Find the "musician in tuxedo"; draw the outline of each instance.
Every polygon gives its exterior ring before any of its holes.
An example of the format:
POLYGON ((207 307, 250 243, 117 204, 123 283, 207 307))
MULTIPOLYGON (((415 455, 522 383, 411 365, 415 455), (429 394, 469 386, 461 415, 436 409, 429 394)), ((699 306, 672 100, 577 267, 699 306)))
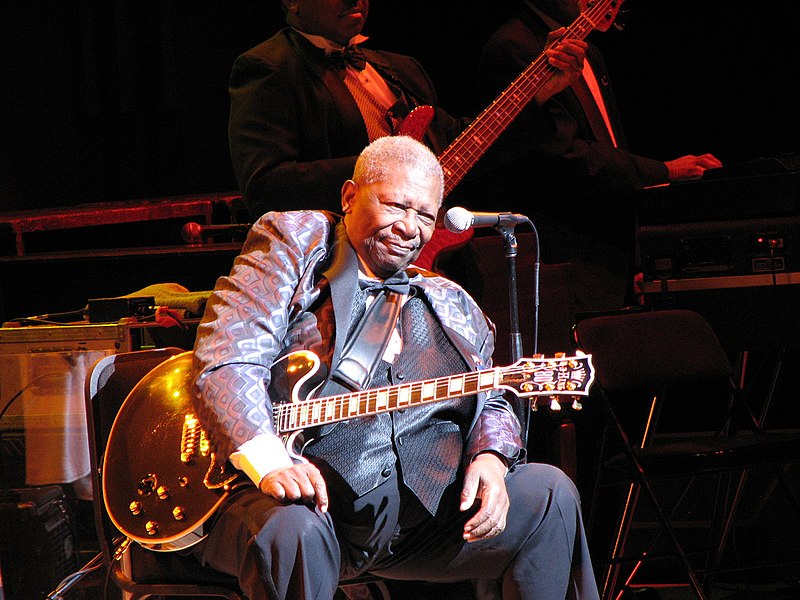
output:
MULTIPOLYGON (((588 44, 581 76, 545 102, 532 102, 499 140, 514 138, 514 147, 523 148, 512 160, 482 177, 470 193, 472 210, 483 210, 482 198, 503 199, 503 209, 528 215, 537 227, 542 267, 539 350, 547 354, 571 347, 570 329, 577 313, 621 308, 634 303, 635 248, 635 219, 634 192, 644 187, 700 177, 706 169, 722 166, 713 154, 689 155, 667 161, 641 156, 628 150, 609 75, 597 46, 588 44)), ((488 102, 509 85, 515 77, 545 49, 550 32, 574 24, 588 4, 588 0, 522 0, 513 16, 496 30, 482 50, 479 67, 479 105, 488 102)), ((593 18, 602 17, 611 7, 608 1, 593 18)))
MULTIPOLYGON (((287 450, 273 419, 273 405, 290 398, 285 390, 275 391, 288 354, 311 350, 321 361, 315 398, 491 368, 494 326, 462 287, 434 273, 414 267, 413 262, 432 234, 443 193, 443 172, 433 152, 408 136, 385 136, 365 147, 340 192, 342 218, 323 211, 268 212, 254 224, 229 276, 219 279, 206 307, 194 347, 196 409, 218 455, 245 473, 254 484, 232 494, 218 513, 207 538, 195 547, 195 554, 208 566, 237 576, 248 599, 332 599, 340 579, 368 573, 391 579, 450 582, 473 578, 502 579, 505 598, 552 600, 559 598, 598 599, 575 486, 563 472, 552 466, 525 462, 518 421, 507 399, 497 389, 312 427, 287 450)), ((322 407, 313 424, 329 413, 322 407)))
MULTIPOLYGON (((399 132, 410 110, 422 105, 436 107, 430 126, 408 133, 422 139, 438 156, 470 120, 452 117, 437 104, 435 87, 421 64, 412 57, 368 47, 367 38, 361 33, 369 13, 370 0, 281 0, 287 26, 269 39, 239 56, 233 66, 229 84, 230 110, 228 133, 233 170, 253 220, 270 210, 319 209, 338 211, 338 187, 352 172, 357 155, 372 139, 399 132)), ((541 95, 552 95, 579 75, 584 49, 567 41, 551 49, 549 59, 558 72, 541 95)))

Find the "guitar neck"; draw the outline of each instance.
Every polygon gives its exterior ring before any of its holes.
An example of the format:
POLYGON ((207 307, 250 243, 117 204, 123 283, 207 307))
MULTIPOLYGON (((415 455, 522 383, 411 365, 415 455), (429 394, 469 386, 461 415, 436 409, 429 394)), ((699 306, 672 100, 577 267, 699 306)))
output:
POLYGON ((521 359, 510 366, 470 372, 393 386, 378 388, 321 398, 294 401, 273 405, 273 415, 276 432, 280 435, 310 427, 398 410, 499 389, 508 390, 521 397, 538 396, 574 396, 586 395, 593 379, 593 373, 589 354, 572 357, 521 359))
MULTIPOLYGON (((503 132, 558 70, 549 63, 548 57, 542 53, 482 112, 471 123, 439 156, 445 176, 444 196, 448 195, 503 132)), ((600 17, 607 9, 609 1, 597 3, 590 7, 573 22, 558 39, 585 39, 594 28, 600 17)))
POLYGON ((494 389, 497 385, 497 374, 500 369, 489 369, 483 371, 479 371, 404 384, 398 386, 379 388, 327 397, 277 405, 273 410, 275 428, 282 434, 313 426, 318 426, 339 421, 368 416, 484 392, 494 389))

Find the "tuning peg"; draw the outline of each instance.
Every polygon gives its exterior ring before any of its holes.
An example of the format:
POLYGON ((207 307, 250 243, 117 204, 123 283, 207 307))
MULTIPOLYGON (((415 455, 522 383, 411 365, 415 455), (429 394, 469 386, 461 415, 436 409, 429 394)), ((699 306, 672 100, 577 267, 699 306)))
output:
POLYGON ((623 31, 626 25, 625 21, 630 11, 626 9, 620 9, 620 10, 615 20, 612 25, 615 30, 619 32, 623 31))

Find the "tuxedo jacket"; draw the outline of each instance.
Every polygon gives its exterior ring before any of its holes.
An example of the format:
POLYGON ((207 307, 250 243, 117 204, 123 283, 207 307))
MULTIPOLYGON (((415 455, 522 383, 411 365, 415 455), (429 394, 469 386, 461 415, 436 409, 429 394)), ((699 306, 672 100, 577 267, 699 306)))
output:
MULTIPOLYGON (((244 442, 261 433, 276 433, 272 417, 272 403, 288 399, 271 397, 271 368, 276 359, 298 349, 314 351, 328 371, 339 361, 349 323, 358 276, 357 258, 338 217, 319 211, 293 211, 263 215, 253 226, 229 276, 219 278, 207 305, 195 342, 195 393, 198 414, 222 460, 244 442)), ((409 267, 410 282, 420 288, 449 339, 472 371, 490 367, 494 343, 494 328, 470 296, 456 284, 433 273, 409 267)), ((471 423, 467 431, 462 459, 468 461, 481 451, 492 450, 507 458, 510 464, 521 456, 520 426, 511 405, 498 392, 477 395, 471 423)))
MULTIPOLYGON (((285 28, 268 40, 239 56, 233 66, 229 88, 231 106, 228 132, 233 169, 253 219, 270 210, 320 209, 340 211, 339 198, 342 183, 352 175, 356 157, 369 142, 363 118, 340 73, 330 66, 322 51, 293 29, 285 28)), ((436 96, 433 84, 419 62, 408 56, 364 48, 366 58, 394 90, 404 97, 406 107, 412 109, 419 105, 436 105, 436 96)), ((465 124, 438 109, 424 141, 438 155, 465 124)))

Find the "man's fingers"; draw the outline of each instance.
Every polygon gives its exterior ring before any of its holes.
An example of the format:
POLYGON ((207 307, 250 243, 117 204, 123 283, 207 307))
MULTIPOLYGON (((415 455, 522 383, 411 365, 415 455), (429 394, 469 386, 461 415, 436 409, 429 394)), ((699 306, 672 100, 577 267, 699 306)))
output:
POLYGON ((300 501, 307 504, 315 503, 322 512, 326 511, 328 506, 327 486, 320 472, 313 464, 303 463, 277 471, 268 475, 261 481, 260 490, 282 502, 295 502, 300 501))

